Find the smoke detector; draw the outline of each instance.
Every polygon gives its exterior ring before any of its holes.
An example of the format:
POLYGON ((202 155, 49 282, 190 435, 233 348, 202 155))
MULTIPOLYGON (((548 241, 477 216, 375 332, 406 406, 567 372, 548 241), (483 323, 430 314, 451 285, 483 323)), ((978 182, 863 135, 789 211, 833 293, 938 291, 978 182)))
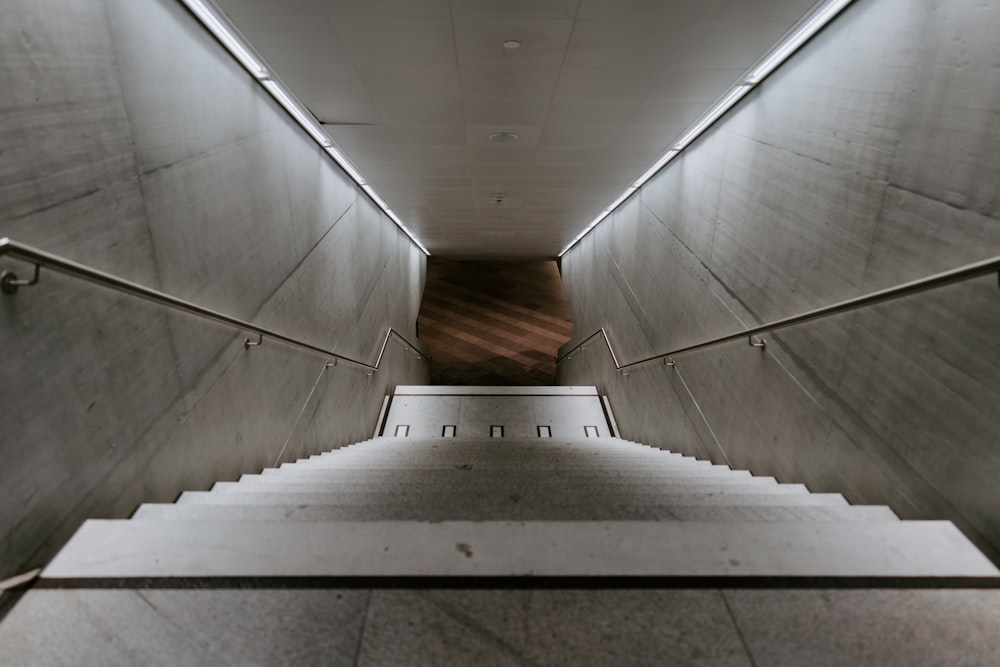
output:
POLYGON ((520 138, 518 135, 511 132, 497 132, 489 135, 490 140, 497 143, 511 143, 516 141, 520 138))

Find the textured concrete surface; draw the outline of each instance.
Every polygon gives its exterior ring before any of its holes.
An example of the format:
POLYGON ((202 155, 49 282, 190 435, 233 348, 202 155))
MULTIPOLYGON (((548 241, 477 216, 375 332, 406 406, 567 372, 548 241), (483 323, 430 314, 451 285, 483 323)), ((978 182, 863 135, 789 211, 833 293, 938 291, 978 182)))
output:
MULTIPOLYGON (((137 519, 200 520, 322 521, 423 520, 431 521, 484 519, 535 520, 546 518, 563 521, 580 520, 749 521, 891 521, 897 517, 885 506, 789 506, 786 498, 771 496, 772 505, 739 505, 629 504, 582 507, 578 505, 555 503, 544 508, 511 502, 495 515, 484 514, 479 506, 455 505, 446 501, 432 505, 425 504, 418 507, 400 503, 394 505, 308 504, 217 504, 143 504, 132 517, 137 519)), ((266 494, 258 494, 253 501, 267 500, 266 494)), ((764 494, 756 494, 753 498, 764 498, 764 494)))
MULTIPOLYGON (((171 521, 161 521, 162 512, 139 512, 128 521, 88 520, 42 573, 42 581, 94 577, 507 576, 532 575, 621 576, 960 576, 997 575, 997 570, 949 521, 902 522, 891 512, 813 520, 810 512, 830 508, 838 515, 847 514, 845 506, 781 504, 781 499, 812 497, 802 484, 788 484, 614 438, 489 439, 381 437, 230 482, 217 482, 209 493, 183 493, 171 521), (771 496, 770 504, 742 503, 742 498, 771 496)), ((552 396, 512 397, 544 401, 552 396)))
POLYGON ((132 519, 128 521, 88 520, 42 572, 42 580, 130 577, 344 577, 611 576, 666 576, 997 577, 1000 572, 948 521, 829 522, 625 521, 363 521, 340 522, 248 521, 165 521, 132 519))
POLYGON ((67 664, 136 665, 417 665, 470 664, 511 665, 617 665, 626 664, 843 666, 901 664, 920 666, 955 665, 983 667, 1000 662, 1000 612, 994 591, 948 590, 801 591, 665 590, 291 590, 207 590, 87 591, 32 590, 0 626, 0 645, 13 664, 30 666, 67 664))
MULTIPOLYGON (((902 0, 858 0, 836 21, 562 260, 562 270, 578 340, 604 325, 623 363, 1000 254, 1000 209, 996 192, 1000 169, 995 118, 1000 105, 1000 58, 994 47, 1000 8, 971 0, 915 6, 902 0)), ((889 503, 902 517, 949 518, 995 557, 1000 556, 1000 488, 994 482, 1000 471, 996 434, 1000 431, 1000 350, 994 333, 1000 326, 1000 308, 994 276, 768 335, 766 352, 739 342, 678 358, 677 371, 654 365, 622 377, 616 374, 602 345, 593 344, 561 367, 560 383, 594 384, 611 399, 624 436, 809 485, 812 490, 844 492, 853 503, 889 503)))
MULTIPOLYGON (((177 2, 166 0, 32 3, 7 1, 0 31, 0 83, 5 91, 0 126, 0 234, 363 360, 373 361, 388 325, 412 339, 425 270, 425 258, 340 172, 177 2)), ((0 341, 5 351, 0 419, 4 424, 0 485, 0 578, 43 562, 87 516, 127 516, 141 500, 172 500, 182 490, 196 488, 370 435, 383 396, 396 384, 426 381, 426 365, 391 343, 381 372, 375 378, 272 343, 244 351, 242 334, 43 271, 41 284, 0 300, 0 341)), ((25 265, 4 259, 2 268, 27 273, 25 265)))
POLYGON ((599 436, 608 437, 610 428, 598 396, 554 395, 550 396, 476 395, 423 396, 409 394, 394 396, 385 423, 384 435, 391 436, 401 424, 409 427, 409 437, 421 438, 441 437, 445 425, 456 426, 456 436, 464 438, 485 438, 490 436, 492 426, 504 426, 503 437, 517 439, 538 437, 538 426, 550 426, 550 437, 577 438, 585 436, 585 426, 596 426, 599 436))

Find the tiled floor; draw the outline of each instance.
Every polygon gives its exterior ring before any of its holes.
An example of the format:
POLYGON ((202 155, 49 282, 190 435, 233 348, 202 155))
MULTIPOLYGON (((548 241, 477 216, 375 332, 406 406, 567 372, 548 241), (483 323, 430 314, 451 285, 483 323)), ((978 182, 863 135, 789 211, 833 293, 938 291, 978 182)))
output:
POLYGON ((149 589, 145 590, 32 590, 0 626, 0 663, 14 665, 343 665, 347 666, 446 665, 615 665, 798 666, 807 665, 1000 665, 1000 611, 995 590, 398 590, 187 590, 149 589))
POLYGON ((554 359, 559 347, 572 335, 572 324, 560 277, 555 262, 463 262, 431 258, 428 262, 428 276, 418 322, 420 337, 432 353, 431 384, 517 386, 550 385, 555 383, 554 359))

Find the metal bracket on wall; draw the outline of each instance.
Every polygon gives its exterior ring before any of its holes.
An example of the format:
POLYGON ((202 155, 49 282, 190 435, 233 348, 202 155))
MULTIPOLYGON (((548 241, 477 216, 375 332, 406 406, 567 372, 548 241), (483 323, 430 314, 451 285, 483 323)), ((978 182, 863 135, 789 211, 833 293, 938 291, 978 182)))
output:
POLYGON ((256 346, 260 346, 263 341, 263 334, 258 334, 258 338, 256 341, 252 341, 249 337, 245 339, 244 344, 245 349, 249 349, 251 347, 256 346))
POLYGON ((0 275, 0 291, 5 294, 12 295, 17 293, 19 287, 36 285, 39 281, 40 275, 40 264, 35 263, 33 277, 29 280, 19 280, 17 274, 12 271, 3 271, 0 275))
POLYGON ((748 342, 750 346, 755 348, 766 349, 766 340, 752 335, 748 337, 748 342), (757 338, 757 341, 754 339, 757 338))
POLYGON ((664 358, 664 365, 672 368, 676 367, 676 363, 671 359, 667 358, 664 358))

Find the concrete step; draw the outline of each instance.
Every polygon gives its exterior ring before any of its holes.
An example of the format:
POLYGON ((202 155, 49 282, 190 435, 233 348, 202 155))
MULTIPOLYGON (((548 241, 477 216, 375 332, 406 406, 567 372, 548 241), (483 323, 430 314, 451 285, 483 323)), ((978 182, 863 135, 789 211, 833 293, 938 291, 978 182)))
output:
POLYGON ((384 437, 356 443, 333 450, 331 453, 343 453, 363 450, 424 452, 429 450, 476 451, 499 449, 523 451, 573 449, 581 451, 593 451, 651 453, 670 455, 675 452, 615 438, 469 438, 465 437, 451 438, 422 438, 384 437))
POLYGON ((602 502, 606 498, 621 496, 630 498, 635 502, 653 499, 665 493, 681 491, 692 493, 716 494, 745 493, 803 494, 809 493, 803 484, 775 484, 773 478, 752 478, 730 483, 717 481, 676 479, 669 484, 651 483, 646 484, 628 483, 596 483, 588 486, 556 485, 544 486, 507 479, 482 480, 457 483, 446 488, 436 488, 421 484, 388 484, 379 486, 369 483, 347 483, 338 485, 299 483, 292 484, 272 483, 265 478, 258 482, 217 482, 211 489, 211 493, 334 493, 371 502, 382 502, 387 496, 402 496, 417 500, 439 498, 461 503, 464 497, 479 495, 502 496, 514 493, 533 502, 550 502, 556 497, 591 504, 602 502))
POLYGON ((726 522, 323 522, 194 522, 88 520, 42 573, 42 581, 92 578, 374 576, 771 576, 999 576, 1000 572, 948 521, 730 523, 726 522))
MULTIPOLYGON (((279 477, 251 477, 238 482, 217 482, 210 490, 217 493, 239 493, 263 491, 310 493, 392 493, 417 494, 424 498, 443 497, 453 498, 457 495, 470 493, 489 494, 517 493, 539 497, 590 498, 591 505, 605 495, 628 494, 635 496, 652 496, 672 490, 699 489, 707 493, 716 492, 723 493, 732 486, 759 489, 762 494, 784 487, 798 485, 780 485, 771 477, 749 477, 733 479, 714 477, 679 477, 639 481, 624 479, 550 479, 542 481, 530 479, 500 479, 493 477, 468 475, 449 479, 437 479, 435 484, 422 483, 418 480, 378 479, 345 480, 334 482, 316 482, 293 480, 283 480, 279 477)), ((790 493, 780 490, 775 493, 790 493)))
POLYGON ((266 468, 261 471, 262 476, 288 472, 356 474, 360 472, 369 472, 373 475, 389 475, 404 471, 425 472, 457 470, 487 471, 491 474, 502 472, 553 474, 581 474, 606 473, 610 475, 655 474, 685 475, 727 471, 742 475, 751 473, 743 470, 734 471, 727 465, 682 465, 668 463, 655 465, 617 465, 609 463, 566 463, 524 464, 517 462, 510 464, 487 463, 467 461, 463 463, 441 464, 428 463, 403 466, 391 464, 367 465, 339 465, 330 463, 316 464, 312 462, 282 464, 280 468, 266 468))
MULTIPOLYGON (((366 471, 358 470, 344 471, 335 469, 327 470, 314 470, 266 469, 260 474, 242 475, 239 481, 258 481, 300 483, 324 483, 335 484, 367 481, 382 484, 392 483, 437 485, 443 483, 462 483, 469 480, 497 479, 496 471, 453 466, 434 470, 388 470, 366 471)), ((542 471, 532 470, 521 471, 516 478, 523 483, 553 484, 580 483, 584 484, 633 482, 640 483, 662 482, 669 483, 673 480, 686 479, 720 480, 746 480, 755 479, 746 471, 732 471, 726 468, 719 469, 713 468, 659 471, 646 469, 629 471, 592 469, 583 471, 563 470, 559 469, 542 471)), ((775 479, 765 477, 759 479, 775 479)))
POLYGON ((481 452, 431 452, 422 454, 405 452, 392 454, 384 454, 369 452, 363 455, 325 454, 302 460, 288 465, 329 466, 397 465, 430 466, 455 462, 473 462, 501 467, 519 468, 537 466, 594 465, 629 466, 698 467, 713 466, 710 461, 678 456, 637 456, 599 452, 560 452, 544 451, 532 453, 521 453, 499 452, 494 450, 481 452))
POLYGON ((365 506, 390 512, 419 511, 437 512, 436 508, 449 508, 453 511, 482 512, 484 517, 497 516, 514 508, 527 507, 540 516, 545 516, 546 507, 560 506, 577 508, 575 516, 598 511, 603 507, 661 507, 699 505, 796 506, 849 506, 841 494, 773 493, 764 491, 765 487, 755 487, 724 494, 699 492, 698 489, 661 493, 650 496, 638 496, 634 494, 614 494, 602 496, 598 502, 593 499, 563 496, 555 498, 543 493, 541 499, 521 493, 471 494, 458 502, 449 497, 384 493, 365 494, 353 493, 293 493, 262 490, 241 493, 185 492, 177 499, 177 504, 210 504, 223 505, 255 504, 365 506))
POLYGON ((710 461, 683 458, 665 459, 657 455, 650 457, 601 453, 576 453, 569 455, 565 453, 549 452, 530 454, 517 454, 499 451, 477 452, 433 452, 421 454, 402 453, 393 455, 381 455, 370 453, 355 456, 339 455, 321 455, 308 461, 312 463, 319 462, 334 466, 348 465, 363 466, 387 465, 401 467, 413 465, 440 466, 469 463, 478 463, 483 465, 506 466, 513 469, 543 465, 600 464, 611 466, 678 466, 709 467, 713 465, 710 461))
POLYGON ((147 520, 242 521, 250 520, 269 521, 291 520, 310 521, 362 521, 395 520, 407 521, 506 520, 614 521, 621 520, 709 521, 890 521, 899 520, 889 508, 882 506, 854 506, 678 505, 642 505, 583 507, 576 505, 552 505, 537 507, 520 503, 510 503, 502 513, 483 517, 481 509, 475 506, 455 506, 451 503, 433 506, 398 505, 393 507, 358 505, 272 505, 143 504, 131 518, 147 520))
POLYGON ((545 386, 497 386, 483 385, 479 386, 433 385, 400 385, 395 388, 394 396, 474 396, 478 395, 497 396, 599 396, 596 386, 557 385, 545 386))

